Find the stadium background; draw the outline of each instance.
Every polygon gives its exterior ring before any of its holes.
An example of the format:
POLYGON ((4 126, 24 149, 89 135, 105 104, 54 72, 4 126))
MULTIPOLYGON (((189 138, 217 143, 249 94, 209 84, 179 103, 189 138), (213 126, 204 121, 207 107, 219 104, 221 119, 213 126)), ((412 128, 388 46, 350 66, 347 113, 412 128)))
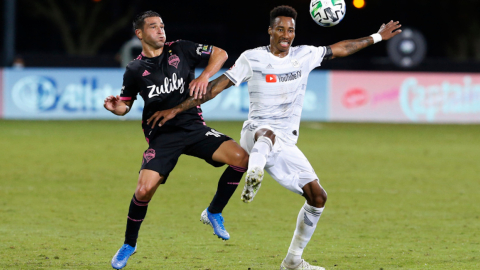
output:
MULTIPOLYGON (((0 237, 0 269, 104 269, 121 242, 127 205, 134 189, 141 153, 146 149, 139 123, 142 102, 137 101, 127 117, 115 117, 103 109, 104 96, 119 93, 122 81, 122 46, 132 39, 131 19, 136 12, 151 9, 160 13, 166 25, 167 40, 183 39, 216 45, 230 54, 224 68, 229 68, 244 50, 268 44, 268 13, 275 6, 288 3, 299 11, 294 45, 329 45, 341 40, 366 36, 376 32, 383 21, 399 20, 405 28, 421 34, 426 42, 425 55, 418 64, 403 66, 394 62, 389 52, 389 42, 382 42, 349 57, 325 62, 309 76, 299 146, 312 163, 329 195, 329 202, 315 235, 305 252, 306 259, 332 269, 479 269, 480 157, 480 54, 480 1, 468 0, 456 5, 449 1, 394 1, 366 0, 365 7, 357 9, 347 0, 347 15, 339 25, 332 28, 320 28, 309 17, 307 0, 287 1, 114 1, 2 0, 1 5, 0 132, 0 237)), ((283 189, 268 176, 254 204, 244 205, 236 192, 226 209, 225 216, 232 241, 220 243, 197 221, 198 217, 213 195, 220 172, 191 157, 182 157, 168 183, 155 197, 141 231, 141 253, 132 257, 128 267, 134 269, 276 269, 288 246, 301 199, 283 189)), ((208 124, 238 140, 242 120, 246 119, 248 108, 247 86, 233 87, 202 107, 208 124)), ((422 47, 419 40, 405 37, 406 45, 393 46, 402 57, 411 57, 422 47)), ((138 48, 132 47, 126 54, 139 54, 138 48)))

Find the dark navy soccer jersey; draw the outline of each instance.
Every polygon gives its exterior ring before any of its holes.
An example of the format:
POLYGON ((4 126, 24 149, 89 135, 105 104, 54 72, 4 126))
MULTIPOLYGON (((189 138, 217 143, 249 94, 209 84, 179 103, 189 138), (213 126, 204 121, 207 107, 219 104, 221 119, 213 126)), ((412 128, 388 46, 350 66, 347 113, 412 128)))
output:
MULTIPOLYGON (((142 54, 128 64, 124 75, 122 91, 120 96, 122 100, 135 100, 138 93, 145 100, 145 105, 142 118, 146 137, 150 139, 151 128, 146 126, 146 120, 156 112, 172 108, 180 104, 189 97, 189 84, 195 77, 195 67, 199 64, 202 59, 209 59, 213 46, 200 44, 188 41, 180 40, 178 41, 165 43, 163 51, 161 55, 157 57, 151 58, 146 57, 142 54)), ((166 122, 158 131, 174 126, 191 130, 197 127, 204 124, 201 108, 198 106, 185 111, 179 114, 174 118, 166 122)))

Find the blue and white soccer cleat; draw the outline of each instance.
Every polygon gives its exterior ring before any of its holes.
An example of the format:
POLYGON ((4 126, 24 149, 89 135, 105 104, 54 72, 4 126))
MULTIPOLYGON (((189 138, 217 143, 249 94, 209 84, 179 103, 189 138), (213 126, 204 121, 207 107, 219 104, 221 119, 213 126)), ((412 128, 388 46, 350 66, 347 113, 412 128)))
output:
POLYGON ((230 235, 229 234, 226 230, 224 226, 224 221, 223 217, 221 213, 215 214, 210 213, 207 208, 202 212, 200 221, 201 221, 205 224, 210 225, 214 230, 214 234, 218 236, 220 238, 224 240, 228 240, 230 239, 230 235))
POLYGON ((263 169, 259 167, 254 167, 256 168, 250 169, 247 172, 244 188, 241 195, 241 200, 246 203, 247 203, 251 202, 257 193, 261 186, 261 183, 263 179, 264 173, 263 169))
POLYGON ((114 269, 121 269, 125 267, 130 256, 136 252, 137 246, 133 247, 127 244, 124 244, 117 252, 112 259, 111 264, 114 269))

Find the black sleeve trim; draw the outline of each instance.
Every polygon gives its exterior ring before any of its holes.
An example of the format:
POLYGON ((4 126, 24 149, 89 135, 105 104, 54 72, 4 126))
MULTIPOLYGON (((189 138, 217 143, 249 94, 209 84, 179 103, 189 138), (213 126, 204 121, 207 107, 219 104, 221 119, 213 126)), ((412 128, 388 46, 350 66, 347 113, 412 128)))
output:
POLYGON ((326 49, 326 54, 325 52, 324 58, 325 60, 329 60, 332 59, 333 55, 332 51, 330 47, 331 46, 327 46, 325 47, 326 49))

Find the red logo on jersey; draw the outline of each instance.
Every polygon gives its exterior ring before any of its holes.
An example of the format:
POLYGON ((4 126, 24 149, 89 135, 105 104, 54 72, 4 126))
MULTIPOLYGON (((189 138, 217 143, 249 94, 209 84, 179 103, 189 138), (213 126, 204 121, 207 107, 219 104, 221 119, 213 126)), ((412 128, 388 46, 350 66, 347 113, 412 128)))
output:
POLYGON ((270 74, 266 75, 266 82, 269 83, 276 83, 277 81, 277 76, 273 74, 270 74))

